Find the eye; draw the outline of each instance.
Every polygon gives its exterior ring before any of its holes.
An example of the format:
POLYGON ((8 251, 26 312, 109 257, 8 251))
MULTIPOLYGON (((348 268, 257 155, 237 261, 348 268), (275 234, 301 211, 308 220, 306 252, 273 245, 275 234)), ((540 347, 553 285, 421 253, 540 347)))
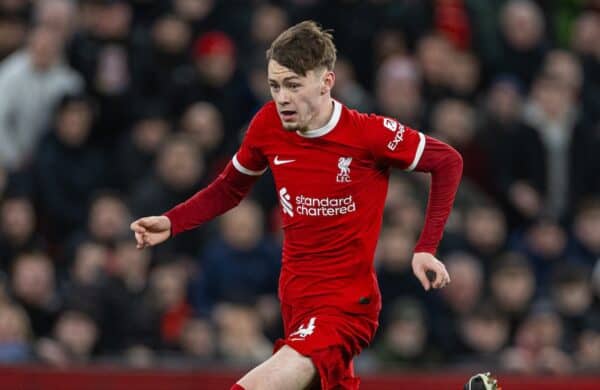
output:
POLYGON ((300 84, 296 83, 291 83, 290 85, 289 83, 289 88, 293 90, 297 90, 300 86, 300 84))
POLYGON ((280 87, 276 84, 270 84, 270 88, 275 91, 277 91, 279 88, 280 87))

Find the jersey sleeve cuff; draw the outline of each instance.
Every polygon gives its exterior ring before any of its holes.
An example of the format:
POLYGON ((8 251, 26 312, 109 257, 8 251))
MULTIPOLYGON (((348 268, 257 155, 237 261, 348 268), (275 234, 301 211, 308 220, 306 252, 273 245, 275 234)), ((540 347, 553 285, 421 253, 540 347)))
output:
POLYGON ((267 167, 262 170, 257 171, 255 170, 251 170, 245 167, 239 162, 237 158, 237 154, 235 154, 232 159, 233 166, 240 172, 247 175, 254 176, 258 176, 262 175, 266 171, 268 167, 267 167))
POLYGON ((428 246, 424 245, 418 245, 414 248, 413 253, 427 253, 431 254, 435 256, 437 251, 437 247, 428 246))
POLYGON ((426 139, 424 134, 420 132, 418 132, 419 138, 419 143, 416 151, 415 156, 412 162, 405 170, 406 171, 413 171, 418 164, 425 148, 426 139))

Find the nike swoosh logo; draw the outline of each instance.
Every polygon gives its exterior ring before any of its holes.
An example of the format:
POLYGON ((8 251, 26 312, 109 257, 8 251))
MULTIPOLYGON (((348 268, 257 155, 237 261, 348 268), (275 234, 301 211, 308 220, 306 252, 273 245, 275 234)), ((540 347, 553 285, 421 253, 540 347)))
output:
POLYGON ((295 160, 281 160, 280 161, 279 156, 276 156, 273 161, 275 165, 280 165, 294 162, 295 160))

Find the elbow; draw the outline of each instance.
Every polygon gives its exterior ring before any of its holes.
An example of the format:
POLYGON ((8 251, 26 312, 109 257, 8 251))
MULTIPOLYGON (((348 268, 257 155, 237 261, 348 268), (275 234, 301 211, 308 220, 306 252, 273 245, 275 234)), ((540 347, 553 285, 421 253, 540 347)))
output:
POLYGON ((463 168, 463 158, 461 154, 456 149, 449 145, 446 145, 446 149, 443 157, 439 159, 435 167, 431 172, 436 172, 448 174, 450 170, 457 176, 462 178, 463 168))
POLYGON ((448 171, 450 171, 452 177, 456 178, 456 182, 460 184, 463 174, 463 170, 464 164, 462 155, 455 149, 451 147, 451 153, 449 153, 447 159, 448 159, 447 166, 448 171))
POLYGON ((457 150, 449 146, 442 158, 440 158, 431 170, 431 174, 436 177, 443 177, 458 184, 461 181, 463 173, 463 157, 457 150))
POLYGON ((458 167, 456 168, 459 174, 459 176, 462 176, 464 164, 463 158, 461 154, 455 149, 451 147, 450 147, 452 151, 450 159, 451 161, 450 163, 454 166, 458 167))
POLYGON ((459 152, 454 148, 447 144, 430 137, 427 137, 427 145, 419 163, 417 169, 418 171, 429 172, 434 175, 440 174, 445 175, 457 176, 461 177, 463 170, 463 158, 459 152))

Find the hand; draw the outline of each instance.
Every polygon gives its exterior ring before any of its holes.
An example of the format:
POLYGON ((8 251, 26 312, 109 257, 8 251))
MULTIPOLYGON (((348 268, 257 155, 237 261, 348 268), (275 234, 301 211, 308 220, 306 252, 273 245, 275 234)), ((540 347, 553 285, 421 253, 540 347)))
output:
POLYGON ((430 253, 422 252, 413 254, 412 264, 412 268, 415 275, 423 285, 424 289, 428 291, 431 287, 436 288, 442 288, 450 282, 450 277, 443 263, 441 262, 430 253), (435 275, 435 279, 431 282, 427 275, 427 271, 432 271, 435 275))
POLYGON ((141 218, 133 222, 130 226, 131 230, 135 232, 135 236, 137 243, 137 248, 142 249, 149 246, 153 246, 163 242, 169 238, 171 233, 171 223, 168 217, 164 216, 152 216, 141 218))

